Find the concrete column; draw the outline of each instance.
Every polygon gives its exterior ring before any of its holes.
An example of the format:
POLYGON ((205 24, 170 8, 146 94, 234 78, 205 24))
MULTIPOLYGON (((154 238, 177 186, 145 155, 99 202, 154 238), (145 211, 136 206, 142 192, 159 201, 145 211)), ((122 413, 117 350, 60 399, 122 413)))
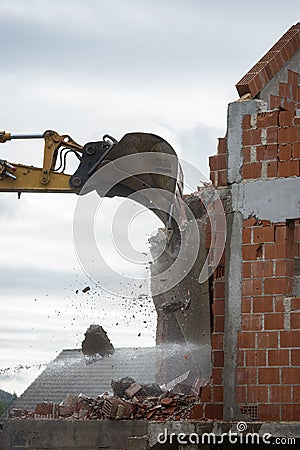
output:
POLYGON ((241 327, 242 267, 242 214, 239 209, 239 195, 240 191, 239 187, 242 181, 241 169, 243 164, 243 144, 242 140, 243 134, 242 124, 243 116, 247 114, 252 114, 267 111, 267 105, 264 101, 258 100, 248 100, 246 101, 239 101, 229 104, 228 110, 227 127, 227 179, 229 186, 231 197, 230 211, 227 217, 226 269, 225 312, 224 353, 224 373, 223 377, 224 389, 224 410, 223 415, 225 420, 235 419, 236 421, 241 416, 235 396, 236 378, 235 374, 237 365, 237 351, 238 333, 241 327))

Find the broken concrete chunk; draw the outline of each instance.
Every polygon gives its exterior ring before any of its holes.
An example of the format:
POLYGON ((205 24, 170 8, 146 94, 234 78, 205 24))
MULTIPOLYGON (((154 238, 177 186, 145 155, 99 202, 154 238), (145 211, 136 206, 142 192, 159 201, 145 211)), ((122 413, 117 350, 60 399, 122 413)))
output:
POLYGON ((91 363, 96 359, 100 359, 98 358, 108 356, 114 353, 114 348, 109 339, 106 332, 100 325, 92 324, 88 329, 85 334, 85 338, 82 344, 82 350, 83 354, 87 357, 87 363, 91 363))

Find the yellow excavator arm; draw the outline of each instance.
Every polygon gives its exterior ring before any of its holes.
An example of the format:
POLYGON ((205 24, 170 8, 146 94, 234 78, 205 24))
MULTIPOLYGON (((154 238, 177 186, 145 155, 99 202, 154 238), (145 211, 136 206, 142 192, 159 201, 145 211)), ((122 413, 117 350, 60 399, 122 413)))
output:
MULTIPOLYGON (((79 193, 90 177, 100 168, 109 162, 117 162, 118 159, 128 155, 148 153, 155 153, 155 160, 159 170, 152 172, 143 166, 142 173, 135 176, 129 176, 113 187, 105 196, 110 197, 116 196, 127 197, 136 192, 151 188, 160 189, 162 193, 166 191, 174 195, 174 200, 170 205, 170 210, 166 212, 155 208, 151 208, 168 228, 172 228, 171 214, 175 199, 182 196, 182 174, 178 162, 174 170, 174 159, 178 157, 172 147, 163 139, 157 135, 145 133, 128 133, 119 141, 108 135, 104 135, 101 141, 90 142, 82 146, 77 143, 68 135, 61 135, 54 131, 49 130, 41 134, 14 134, 0 131, 0 143, 18 139, 44 139, 44 147, 43 166, 39 168, 12 162, 0 159, 0 192, 17 192, 20 196, 21 192, 74 193, 79 193), (69 152, 73 152, 78 159, 79 163, 77 170, 71 175, 65 173, 66 159, 69 152)), ((101 195, 101 186, 96 186, 94 189, 101 195)), ((143 203, 141 192, 141 203, 143 203)))

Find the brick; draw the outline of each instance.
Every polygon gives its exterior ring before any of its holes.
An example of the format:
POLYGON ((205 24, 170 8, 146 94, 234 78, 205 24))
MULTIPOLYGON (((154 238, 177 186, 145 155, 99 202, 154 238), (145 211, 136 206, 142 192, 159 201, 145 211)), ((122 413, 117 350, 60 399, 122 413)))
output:
MULTIPOLYGON (((292 366, 300 366, 300 349, 292 349, 291 352, 291 362, 292 366)), ((299 383, 297 384, 300 384, 300 380, 299 383)))
POLYGON ((270 314, 265 314, 264 317, 264 329, 267 330, 275 330, 284 329, 284 314, 282 313, 272 313, 270 314))
POLYGON ((251 161, 251 151, 252 147, 243 147, 243 163, 250 163, 251 161))
POLYGON ((285 310, 284 301, 285 295, 281 295, 283 296, 275 296, 274 299, 275 312, 283 312, 284 314, 285 310))
POLYGON ((289 292, 289 285, 288 280, 285 276, 284 278, 266 278, 264 281, 264 293, 267 294, 288 294, 289 292))
POLYGON ((243 228, 242 233, 242 240, 243 244, 251 244, 252 236, 252 229, 250 228, 243 228))
POLYGON ((260 161, 265 161, 276 160, 277 158, 278 147, 276 144, 273 144, 269 145, 265 145, 257 147, 257 160, 260 161))
POLYGON ((285 83, 279 82, 279 95, 286 98, 289 97, 289 88, 287 83, 285 83))
POLYGON ((195 404, 192 408, 191 415, 190 417, 192 421, 193 420, 197 421, 198 420, 202 420, 204 416, 204 405, 200 404, 195 404))
POLYGON ((261 173, 262 165, 260 162, 256 162, 252 163, 247 163, 243 165, 242 170, 242 175, 243 179, 254 179, 259 178, 261 177, 261 173))
POLYGON ((253 312, 256 313, 273 312, 273 298, 271 297, 256 297, 258 298, 253 298, 253 312))
POLYGON ((250 313, 251 311, 251 298, 249 297, 242 297, 242 313, 250 313))
POLYGON ((260 279, 252 279, 248 280, 243 280, 242 283, 242 294, 243 296, 247 296, 260 295, 262 292, 262 280, 260 279))
POLYGON ((281 420, 286 421, 299 421, 300 413, 300 404, 292 404, 286 405, 284 403, 281 407, 281 420))
POLYGON ((300 329, 300 312, 298 313, 291 313, 290 318, 290 328, 293 329, 300 329))
POLYGON ((270 386, 270 402, 277 403, 287 403, 291 401, 291 387, 289 386, 270 386))
POLYGON ((259 404, 258 407, 258 419, 262 421, 278 421, 280 418, 280 405, 278 404, 259 404))
POLYGON ((292 367, 287 368, 282 368, 281 371, 282 369, 281 383, 284 384, 300 384, 300 367, 292 367))
POLYGON ((271 127, 267 128, 267 144, 273 144, 273 143, 277 144, 278 140, 278 128, 277 126, 275 127, 271 127))
POLYGON ((293 126, 294 111, 290 110, 286 111, 281 111, 279 115, 279 123, 280 127, 289 127, 293 126))
POLYGON ((268 400, 268 387, 266 386, 262 386, 252 385, 254 386, 249 385, 247 390, 248 394, 247 397, 247 401, 251 403, 256 403, 267 402, 268 400))
POLYGON ((262 318, 261 314, 243 314, 242 317, 242 329, 243 331, 260 330, 262 329, 262 318))
POLYGON ((224 332, 224 316, 215 316, 214 319, 214 332, 224 332))
POLYGON ((299 138, 299 131, 297 126, 292 126, 294 127, 280 128, 278 130, 278 143, 281 144, 291 143, 298 142, 299 138))
POLYGON ((266 128, 272 126, 277 126, 279 123, 279 111, 270 111, 272 112, 267 111, 269 112, 259 113, 257 115, 257 127, 260 128, 266 128))
POLYGON ((217 384, 221 385, 223 382, 223 369, 221 368, 214 368, 213 366, 212 371, 212 380, 213 384, 217 384))
POLYGON ((217 183, 218 187, 225 186, 227 185, 227 171, 225 170, 220 170, 217 172, 217 176, 218 180, 217 183))
POLYGON ((223 333, 213 333, 212 336, 212 348, 215 349, 222 349, 223 347, 223 343, 224 337, 223 333))
POLYGON ((261 226, 259 227, 255 227, 253 231, 253 239, 254 243, 259 243, 274 242, 275 236, 274 226, 266 227, 261 226))
POLYGON ((296 298, 292 298, 291 305, 291 309, 294 310, 300 309, 300 297, 294 297, 296 298))
POLYGON ((293 391, 292 400, 293 402, 297 402, 300 403, 300 386, 293 386, 293 391))
POLYGON ((245 331, 247 332, 239 332, 238 339, 238 347, 241 348, 254 348, 256 347, 255 342, 256 338, 256 334, 253 332, 248 331, 250 332, 245 331))
POLYGON ((287 277, 292 275, 293 266, 292 266, 291 262, 293 262, 286 259, 279 259, 279 260, 275 262, 275 276, 281 277, 279 276, 285 276, 287 277))
POLYGON ((268 178, 272 178, 277 177, 278 169, 278 162, 276 161, 271 161, 267 163, 267 176, 268 178))
POLYGON ((225 295, 225 282, 221 281, 223 282, 217 281, 219 282, 215 282, 214 287, 214 295, 216 299, 224 299, 225 295))
POLYGON ((283 108, 285 108, 287 110, 295 110, 296 108, 296 103, 292 101, 287 101, 289 100, 284 99, 283 104, 283 108))
POLYGON ((218 170, 223 170, 227 168, 227 155, 225 154, 219 154, 218 156, 217 154, 218 160, 218 170))
POLYGON ((216 184, 216 172, 212 172, 211 170, 210 175, 210 180, 215 187, 216 184))
POLYGON ((252 145, 257 145, 261 144, 261 129, 254 129, 250 130, 247 130, 243 131, 243 146, 252 145))
POLYGON ((218 141, 218 150, 217 148, 218 154, 223 154, 227 152, 227 139, 225 138, 219 138, 218 141))
POLYGON ((218 170, 219 166, 218 168, 219 159, 218 155, 213 155, 215 156, 210 156, 209 159, 209 163, 210 169, 211 171, 215 171, 218 170))
POLYGON ((225 307, 224 302, 223 300, 214 300, 212 307, 213 314, 216 315, 224 315, 224 311, 225 307))
POLYGON ((276 242, 285 242, 287 241, 288 231, 287 226, 275 226, 275 238, 276 242))
POLYGON ((274 109, 279 107, 280 105, 280 98, 281 97, 270 94, 270 109, 274 109))
POLYGON ((243 116, 242 123, 243 130, 248 130, 252 128, 251 125, 251 115, 249 114, 247 114, 243 116))
POLYGON ((281 177, 299 176, 299 161, 297 160, 292 160, 288 161, 279 161, 278 164, 278 176, 281 177))
POLYGON ((204 411, 205 415, 205 418, 212 419, 223 419, 223 405, 219 404, 206 404, 205 407, 204 411))
POLYGON ((243 245, 242 248, 242 252, 243 260, 245 261, 249 261, 256 260, 259 256, 260 258, 260 250, 261 246, 258 244, 254 244, 252 245, 243 245))
POLYGON ((236 371, 236 383, 237 385, 241 385, 256 384, 257 374, 256 375, 257 369, 255 368, 237 368, 236 371))
POLYGON ((211 402, 212 400, 212 387, 209 385, 202 387, 201 396, 201 401, 204 402, 211 402))
POLYGON ((282 348, 287 347, 299 347, 300 349, 300 330, 291 330, 289 331, 284 331, 280 332, 280 345, 282 348))
POLYGON ((224 367, 224 351, 214 351, 213 354, 213 363, 214 367, 224 367))
POLYGON ((245 355, 246 351, 240 350, 238 350, 237 361, 237 365, 241 367, 244 367, 245 365, 245 355))
POLYGON ((271 366, 285 366, 289 365, 289 350, 286 350, 277 349, 273 350, 268 350, 268 365, 271 366))
POLYGON ((288 70, 288 83, 291 84, 298 86, 299 82, 299 75, 298 73, 293 71, 289 69, 288 70))
POLYGON ((237 401, 241 403, 245 403, 247 400, 247 387, 245 386, 237 386, 236 389, 236 397, 237 401))
POLYGON ((254 217, 249 217, 249 218, 243 221, 243 226, 246 227, 254 227, 252 226, 256 225, 257 219, 254 217))
POLYGON ((287 247, 286 243, 268 243, 264 245, 265 251, 265 258, 266 260, 281 259, 287 258, 287 247))
POLYGON ((242 268, 243 278, 251 278, 251 262, 245 262, 244 260, 242 268))
POLYGON ((292 157, 292 144, 284 144, 279 146, 279 159, 282 161, 286 160, 290 160, 292 157))
POLYGON ((300 142, 297 142, 292 144, 292 148, 293 158, 300 158, 300 142))
POLYGON ((263 349, 266 348, 277 348, 278 346, 278 332, 270 332, 264 331, 266 332, 258 332, 257 335, 257 348, 263 349))
POLYGON ((273 368, 258 368, 258 383, 261 384, 279 384, 280 380, 280 375, 279 368, 275 368, 271 367, 273 368))
POLYGON ((246 362, 246 366, 266 366, 266 350, 249 350, 245 351, 246 362))
POLYGON ((223 402, 224 396, 223 390, 224 390, 223 386, 213 386, 213 401, 216 402, 223 402))
POLYGON ((271 261, 255 261, 251 263, 251 270, 252 276, 253 278, 257 278, 272 277, 273 273, 273 262, 271 261))

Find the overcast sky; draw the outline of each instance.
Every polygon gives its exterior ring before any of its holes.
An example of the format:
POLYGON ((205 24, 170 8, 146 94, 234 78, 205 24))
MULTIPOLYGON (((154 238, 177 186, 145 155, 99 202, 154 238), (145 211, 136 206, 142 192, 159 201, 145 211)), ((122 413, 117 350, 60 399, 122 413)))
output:
MULTIPOLYGON (((0 85, 1 93, 0 128, 10 132, 41 132, 50 129, 69 134, 79 143, 100 139, 106 132, 119 139, 126 133, 132 131, 152 132, 164 137, 174 148, 178 154, 208 174, 208 156, 215 153, 217 138, 225 134, 227 103, 238 98, 235 85, 244 74, 280 37, 288 28, 299 20, 299 1, 245 2, 238 1, 164 0, 59 0, 0 0, 0 26, 1 58, 0 85)), ((79 347, 89 323, 100 323, 107 331, 115 346, 154 346, 155 320, 151 299, 144 303, 128 301, 102 292, 88 279, 77 260, 72 239, 72 221, 77 197, 72 195, 22 195, 19 201, 14 194, 0 194, 1 272, 0 388, 21 393, 37 373, 36 364, 46 363, 64 348, 79 347), (87 295, 80 291, 87 285, 93 287, 87 295), (34 368, 25 370, 18 368, 20 363, 34 368)), ((12 142, 0 145, 1 158, 41 166, 43 142, 12 142)), ((106 200, 99 221, 97 238, 100 246, 109 238, 108 222, 118 204, 113 200, 106 200)), ((131 232, 133 237, 138 235, 137 249, 144 251, 148 237, 160 224, 150 213, 144 229, 136 223, 131 232)))

